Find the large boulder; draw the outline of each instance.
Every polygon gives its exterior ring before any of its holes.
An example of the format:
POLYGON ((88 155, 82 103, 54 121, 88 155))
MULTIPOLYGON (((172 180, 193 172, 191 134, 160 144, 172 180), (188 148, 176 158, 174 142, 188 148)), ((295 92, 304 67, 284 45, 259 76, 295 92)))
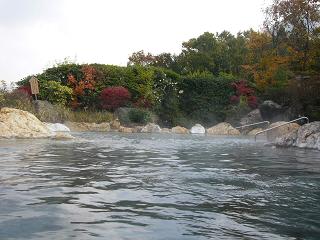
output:
POLYGON ((267 135, 267 139, 270 141, 274 141, 277 137, 281 137, 287 134, 296 130, 300 127, 300 125, 296 123, 294 123, 284 124, 287 123, 283 121, 279 121, 281 122, 276 122, 270 125, 269 128, 271 128, 276 127, 278 128, 274 128, 276 129, 271 130, 266 133, 267 135), (280 126, 281 127, 279 127, 276 126, 280 126), (282 126, 279 125, 283 125, 283 126, 282 126))
POLYGON ((284 136, 280 137, 275 140, 275 144, 276 146, 287 147, 294 147, 305 148, 316 149, 320 150, 320 121, 316 121, 318 122, 314 122, 306 124, 302 126, 298 129, 284 136))
POLYGON ((51 137, 54 135, 47 126, 32 114, 28 112, 16 109, 10 108, 0 108, 0 137, 5 138, 10 138, 14 137, 19 138, 44 138, 51 137))
POLYGON ((205 134, 206 130, 205 129, 202 125, 198 124, 197 124, 191 128, 190 131, 191 134, 205 134))
POLYGON ((247 133, 248 136, 255 136, 256 134, 257 133, 263 130, 262 128, 256 128, 252 130, 247 133))
POLYGON ((69 121, 65 122, 65 124, 71 131, 80 132, 88 131, 97 132, 106 132, 110 131, 110 124, 108 123, 98 123, 100 124, 94 123, 76 122, 72 122, 69 121))
POLYGON ((153 123, 148 123, 147 125, 142 128, 141 132, 144 133, 160 133, 161 131, 161 130, 160 126, 153 123))
POLYGON ((285 114, 284 115, 285 110, 278 104, 270 100, 266 100, 268 101, 264 101, 259 107, 260 112, 263 120, 272 121, 285 121, 287 120, 285 114))
POLYGON ((189 134, 189 130, 186 128, 179 126, 175 126, 177 127, 173 127, 171 130, 172 133, 179 134, 189 134))
POLYGON ((260 122, 262 122, 263 121, 260 110, 258 109, 256 109, 250 112, 245 116, 241 118, 240 123, 241 126, 255 123, 260 122))
POLYGON ((207 130, 207 134, 212 135, 240 135, 240 131, 231 126, 231 124, 224 122, 222 122, 208 129, 207 130))
POLYGON ((320 150, 320 121, 316 121, 318 122, 314 122, 307 124, 306 124, 299 128, 298 132, 297 133, 297 139, 295 145, 296 146, 302 148, 312 148, 320 150))
POLYGON ((47 101, 37 100, 33 102, 35 107, 36 112, 38 113, 37 115, 39 116, 40 120, 53 123, 62 122, 63 122, 65 117, 64 116, 66 113, 64 109, 58 105, 54 105, 47 101))

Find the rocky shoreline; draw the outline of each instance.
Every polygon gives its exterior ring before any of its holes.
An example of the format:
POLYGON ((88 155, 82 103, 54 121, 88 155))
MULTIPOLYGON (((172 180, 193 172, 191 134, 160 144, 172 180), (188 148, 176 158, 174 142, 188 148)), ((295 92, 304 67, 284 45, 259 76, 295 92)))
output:
MULTIPOLYGON (((70 132, 83 132, 87 131, 98 132, 142 133, 151 133, 194 134, 219 136, 237 136, 242 135, 253 136, 258 132, 263 130, 263 128, 256 128, 249 131, 240 131, 227 122, 223 122, 206 129, 201 124, 196 124, 190 129, 185 128, 180 126, 176 126, 170 129, 166 128, 161 128, 158 124, 150 123, 144 126, 138 126, 132 127, 122 126, 117 118, 111 122, 100 123, 66 122, 64 124, 56 123, 43 123, 32 114, 28 112, 11 108, 2 108, 0 111, 0 138, 42 138, 65 139, 74 139, 70 132)), ((295 123, 285 125, 266 133, 265 137, 277 147, 296 147, 320 150, 320 122, 313 122, 302 126, 295 123)), ((274 127, 286 122, 279 122, 273 123, 268 127, 274 127)))
POLYGON ((311 149, 315 149, 320 150, 320 121, 315 121, 317 122, 312 122, 304 125, 293 131, 281 137, 276 138, 274 142, 274 145, 278 147, 294 147, 311 149))

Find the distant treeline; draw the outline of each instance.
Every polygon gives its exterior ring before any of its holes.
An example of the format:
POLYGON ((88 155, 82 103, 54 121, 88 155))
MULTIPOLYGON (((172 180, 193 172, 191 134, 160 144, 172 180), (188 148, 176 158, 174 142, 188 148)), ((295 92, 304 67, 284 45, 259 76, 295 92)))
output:
MULTIPOLYGON (((313 119, 320 119, 320 94, 319 90, 320 60, 320 18, 319 1, 313 0, 274 0, 272 4, 265 9, 265 20, 261 31, 248 30, 234 35, 226 31, 214 34, 206 32, 199 36, 182 43, 182 52, 177 55, 166 53, 155 55, 141 50, 130 55, 127 67, 123 67, 99 64, 88 64, 62 63, 36 75, 40 82, 41 88, 40 97, 55 103, 66 105, 76 109, 103 109, 101 93, 108 87, 121 86, 129 91, 129 95, 116 88, 105 92, 115 97, 113 103, 119 103, 117 94, 123 94, 130 98, 125 105, 140 108, 145 108, 157 113, 163 125, 186 125, 197 122, 207 125, 223 120, 240 112, 246 112, 255 107, 263 100, 270 99, 286 106, 294 106, 298 114, 306 114, 313 119)), ((27 85, 28 77, 19 82, 20 86, 27 85)))

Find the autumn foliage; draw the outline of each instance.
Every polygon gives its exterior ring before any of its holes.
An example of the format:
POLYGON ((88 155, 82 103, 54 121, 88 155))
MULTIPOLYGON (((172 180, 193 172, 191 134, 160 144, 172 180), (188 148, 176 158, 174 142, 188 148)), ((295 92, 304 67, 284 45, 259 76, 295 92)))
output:
POLYGON ((101 105, 103 109, 109 110, 113 111, 118 108, 126 105, 129 101, 131 97, 131 96, 130 92, 125 88, 123 87, 117 86, 115 87, 111 87, 105 88, 101 93, 101 97, 100 95, 101 101, 101 105))
POLYGON ((231 96, 230 101, 232 102, 230 103, 236 104, 240 103, 241 100, 245 102, 248 106, 254 109, 255 108, 258 106, 257 98, 255 95, 255 91, 251 88, 250 88, 245 80, 240 80, 240 81, 233 83, 232 86, 233 87, 235 91, 235 95, 231 96))
POLYGON ((73 89, 73 93, 74 97, 71 103, 72 108, 76 108, 80 105, 79 101, 79 97, 81 97, 87 95, 92 91, 95 90, 96 78, 95 80, 96 72, 96 71, 94 67, 89 65, 83 65, 81 69, 81 72, 83 76, 81 79, 77 79, 77 78, 74 74, 70 73, 68 74, 67 78, 69 86, 73 89))

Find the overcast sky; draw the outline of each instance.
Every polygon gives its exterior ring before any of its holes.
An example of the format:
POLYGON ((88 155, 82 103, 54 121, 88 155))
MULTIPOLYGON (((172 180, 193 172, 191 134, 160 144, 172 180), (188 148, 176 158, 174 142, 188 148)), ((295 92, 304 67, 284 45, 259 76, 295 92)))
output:
POLYGON ((251 28, 258 30, 261 26, 263 19, 262 10, 271 0, 118 0, 0 0, 0 80, 5 80, 9 82, 17 81, 28 75, 41 72, 46 68, 67 57, 75 60, 79 63, 99 63, 121 65, 126 65, 129 56, 133 52, 143 50, 156 54, 163 52, 179 53, 181 49, 181 43, 199 35, 206 31, 215 33, 227 30, 233 33, 251 28))

